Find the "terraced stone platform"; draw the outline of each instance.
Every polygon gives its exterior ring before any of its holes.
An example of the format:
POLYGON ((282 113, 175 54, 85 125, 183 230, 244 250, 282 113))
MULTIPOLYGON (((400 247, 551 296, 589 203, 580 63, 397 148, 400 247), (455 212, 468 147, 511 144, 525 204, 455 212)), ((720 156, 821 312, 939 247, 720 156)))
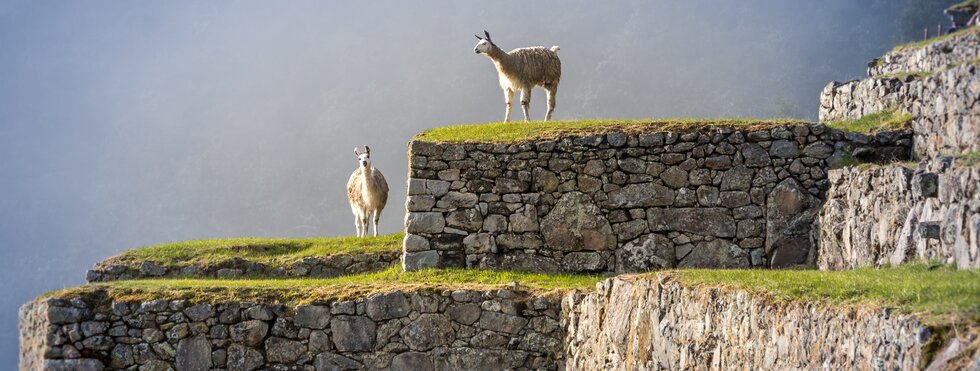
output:
POLYGON ((301 277, 322 278, 379 271, 399 262, 402 233, 361 239, 352 237, 283 239, 263 238, 243 238, 200 240, 150 246, 130 250, 102 261, 86 274, 87 282, 101 282, 125 279, 173 277, 206 277, 221 278, 254 277, 301 277))

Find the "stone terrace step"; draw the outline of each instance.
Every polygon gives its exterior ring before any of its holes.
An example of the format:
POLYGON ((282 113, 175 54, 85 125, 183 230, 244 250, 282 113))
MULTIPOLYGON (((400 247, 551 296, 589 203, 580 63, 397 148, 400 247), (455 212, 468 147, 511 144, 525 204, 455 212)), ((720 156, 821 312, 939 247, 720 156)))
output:
POLYGON ((410 151, 404 268, 411 270, 435 267, 518 269, 542 272, 633 272, 676 267, 727 268, 750 267, 785 267, 813 262, 809 230, 828 185, 825 171, 853 158, 884 162, 907 159, 911 135, 908 131, 880 132, 874 135, 841 132, 823 125, 782 125, 698 126, 693 130, 661 132, 658 125, 646 125, 626 131, 573 135, 516 143, 459 143, 412 141, 410 151))
POLYGON ((976 64, 971 62, 924 77, 908 76, 901 78, 871 78, 843 83, 831 82, 821 91, 819 114, 820 121, 824 122, 855 119, 891 108, 913 114, 912 127, 914 134, 913 151, 918 158, 930 158, 943 155, 953 155, 980 150, 980 73, 976 64))
POLYGON ((942 70, 953 64, 961 63, 980 58, 980 27, 972 27, 923 46, 918 47, 898 48, 886 54, 880 58, 873 59, 869 64, 868 71, 869 76, 876 77, 907 73, 918 73, 942 70))
POLYGON ((131 250, 99 263, 85 275, 88 282, 102 282, 126 279, 173 277, 200 277, 235 278, 244 276, 255 277, 301 277, 322 278, 379 271, 396 264, 400 258, 401 234, 361 239, 352 238, 266 239, 238 239, 193 241, 153 246, 131 250))

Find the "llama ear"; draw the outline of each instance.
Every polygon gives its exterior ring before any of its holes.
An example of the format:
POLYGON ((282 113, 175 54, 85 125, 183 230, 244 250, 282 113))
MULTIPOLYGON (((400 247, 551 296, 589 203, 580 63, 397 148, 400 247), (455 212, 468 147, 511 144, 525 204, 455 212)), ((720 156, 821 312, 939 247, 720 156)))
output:
POLYGON ((356 146, 354 149, 354 152, 355 156, 359 156, 360 154, 356 146))
POLYGON ((485 30, 484 31, 484 32, 486 40, 491 42, 492 44, 492 41, 489 33, 485 30))
POLYGON ((477 35, 474 35, 477 39, 482 40, 483 40, 483 38, 477 35))
POLYGON ((370 154, 370 149, 367 145, 363 146, 365 147, 365 151, 367 151, 364 153, 370 154))

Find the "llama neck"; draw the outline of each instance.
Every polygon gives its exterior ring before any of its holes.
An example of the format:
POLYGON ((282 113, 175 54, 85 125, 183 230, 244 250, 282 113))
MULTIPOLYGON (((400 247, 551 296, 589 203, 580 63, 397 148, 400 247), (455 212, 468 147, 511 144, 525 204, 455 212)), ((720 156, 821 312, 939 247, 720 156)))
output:
POLYGON ((498 70, 498 71, 505 72, 509 70, 509 64, 510 55, 495 45, 491 43, 491 47, 486 54, 492 61, 498 70))
POLYGON ((374 170, 373 166, 369 166, 362 168, 362 186, 366 192, 374 189, 376 181, 375 177, 373 175, 374 170))

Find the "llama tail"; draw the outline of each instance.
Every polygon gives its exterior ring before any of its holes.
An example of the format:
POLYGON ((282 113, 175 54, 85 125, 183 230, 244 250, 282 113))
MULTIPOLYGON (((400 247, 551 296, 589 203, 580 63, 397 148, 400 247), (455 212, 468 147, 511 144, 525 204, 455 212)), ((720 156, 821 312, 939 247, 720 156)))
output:
POLYGON ((560 47, 558 46, 553 46, 549 49, 553 52, 557 53, 560 49, 560 47))

